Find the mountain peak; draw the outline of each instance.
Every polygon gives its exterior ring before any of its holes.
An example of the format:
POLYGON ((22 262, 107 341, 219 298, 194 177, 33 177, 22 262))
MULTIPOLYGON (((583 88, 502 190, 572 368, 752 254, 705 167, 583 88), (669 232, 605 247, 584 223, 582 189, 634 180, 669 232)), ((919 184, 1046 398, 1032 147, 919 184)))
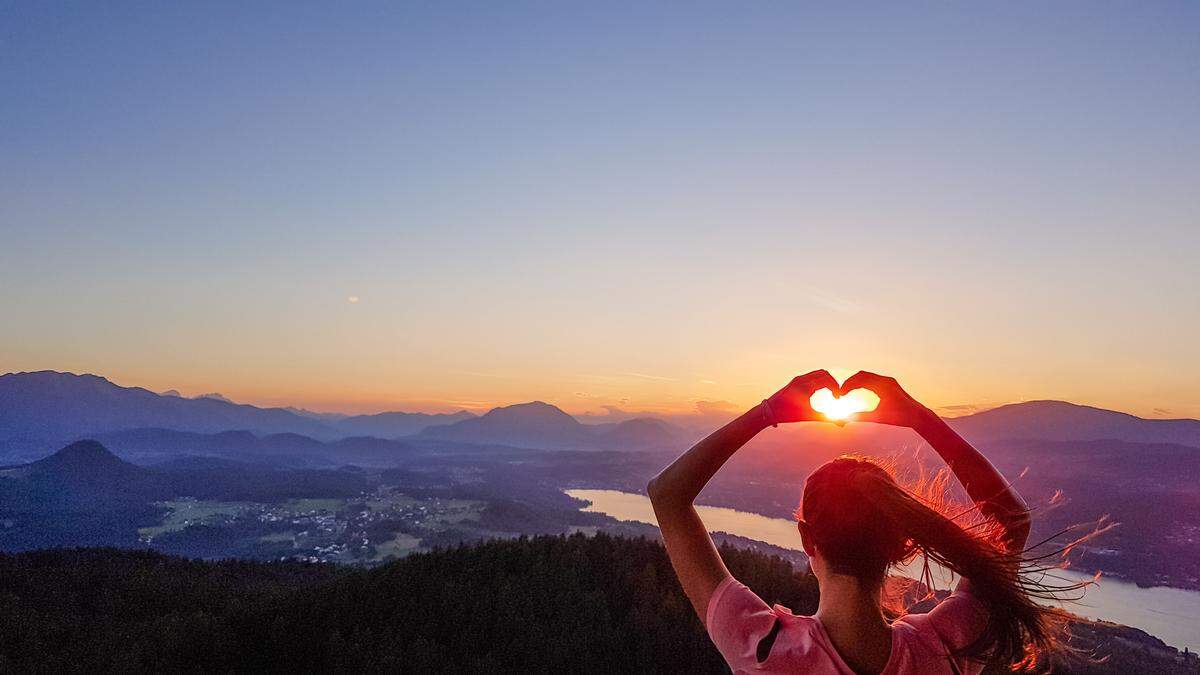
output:
POLYGON ((117 459, 115 455, 99 442, 91 439, 85 439, 69 444, 52 455, 65 459, 70 458, 82 458, 86 459, 107 458, 117 459))
POLYGON ((951 425, 970 440, 999 439, 1038 439, 1059 441, 1088 440, 1116 440, 1151 443, 1172 443, 1200 447, 1200 421, 1188 419, 1148 419, 1121 412, 1056 400, 1033 400, 1005 405, 985 411, 948 420, 951 425))
POLYGON ((59 471, 63 470, 93 472, 97 470, 106 471, 131 465, 119 458, 99 442, 91 439, 85 439, 69 444, 48 457, 42 459, 30 465, 36 473, 48 471, 59 471))
POLYGON ((520 417, 529 418, 535 417, 568 421, 579 424, 575 418, 554 405, 541 401, 529 402, 494 408, 484 415, 483 418, 509 417, 514 418, 520 417))
POLYGON ((30 371, 10 372, 0 376, 0 381, 8 381, 11 385, 44 387, 51 386, 90 386, 94 388, 107 387, 118 387, 106 378, 95 374, 48 370, 39 371, 30 371))
POLYGON ((587 428, 573 417, 555 406, 541 400, 494 408, 482 416, 465 419, 452 424, 429 426, 422 432, 424 436, 449 440, 492 443, 525 447, 580 447, 588 442, 589 436, 587 428))
POLYGON ((18 373, 0 376, 0 442, 48 449, 61 447, 70 441, 121 430, 153 427, 205 433, 213 433, 230 429, 245 429, 260 433, 294 432, 317 437, 329 437, 333 431, 321 421, 299 416, 281 409, 222 403, 214 400, 167 396, 139 387, 124 387, 98 376, 42 371, 35 373, 18 373))

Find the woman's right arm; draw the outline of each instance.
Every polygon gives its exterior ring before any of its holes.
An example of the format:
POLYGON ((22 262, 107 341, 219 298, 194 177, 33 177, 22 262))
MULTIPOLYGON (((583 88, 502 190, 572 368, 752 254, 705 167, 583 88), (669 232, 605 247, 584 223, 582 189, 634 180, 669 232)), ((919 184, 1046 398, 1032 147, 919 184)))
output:
POLYGON ((943 459, 985 516, 992 518, 1004 528, 1004 544, 1009 552, 1018 553, 1024 550, 1030 530, 1029 509, 1017 491, 986 458, 939 417, 904 391, 895 379, 863 371, 848 378, 841 386, 841 392, 848 392, 856 388, 867 388, 880 397, 880 403, 876 410, 858 414, 856 420, 910 427, 923 437, 943 459))

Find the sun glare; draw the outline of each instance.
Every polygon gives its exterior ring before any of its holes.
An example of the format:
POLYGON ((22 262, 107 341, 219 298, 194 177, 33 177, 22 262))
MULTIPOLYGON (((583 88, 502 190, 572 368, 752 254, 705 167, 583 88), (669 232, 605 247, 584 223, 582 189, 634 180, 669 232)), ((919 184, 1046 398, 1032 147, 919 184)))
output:
POLYGON ((879 398, 875 393, 865 389, 856 389, 840 397, 834 397, 830 389, 824 388, 813 394, 810 400, 810 404, 813 409, 823 414, 827 419, 839 421, 850 420, 855 413, 872 411, 878 406, 879 398))

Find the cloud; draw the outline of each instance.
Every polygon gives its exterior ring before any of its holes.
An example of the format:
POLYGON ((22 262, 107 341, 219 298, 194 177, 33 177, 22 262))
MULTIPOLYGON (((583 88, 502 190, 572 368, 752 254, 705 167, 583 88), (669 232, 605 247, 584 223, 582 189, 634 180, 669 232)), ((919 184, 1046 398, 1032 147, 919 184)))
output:
POLYGON ((576 415, 577 418, 585 422, 599 422, 604 423, 619 422, 640 417, 652 416, 649 412, 637 412, 626 410, 617 405, 609 404, 599 406, 603 413, 587 412, 576 415))
POLYGON ((851 299, 841 296, 811 286, 804 289, 809 300, 815 304, 839 313, 848 314, 859 313, 863 308, 861 304, 851 299))
POLYGON ((360 300, 359 296, 353 295, 347 296, 347 302, 350 304, 359 304, 360 300))
POLYGON ((697 411, 702 415, 724 415, 739 410, 738 406, 728 401, 720 400, 716 401, 698 400, 695 404, 697 411))
POLYGON ((446 399, 441 402, 454 406, 469 409, 482 409, 486 408, 490 409, 496 405, 494 403, 479 401, 456 400, 446 399))
POLYGON ((948 411, 953 411, 957 412, 962 411, 970 412, 979 409, 980 406, 975 404, 957 404, 953 405, 938 406, 938 409, 948 411))
POLYGON ((676 379, 663 376, 633 372, 628 372, 621 374, 625 376, 658 381, 663 381, 672 382, 676 381, 676 379))
POLYGON ((944 415, 952 417, 963 416, 986 411, 997 407, 997 404, 979 403, 974 404, 956 404, 940 406, 935 406, 934 409, 939 415, 944 415))

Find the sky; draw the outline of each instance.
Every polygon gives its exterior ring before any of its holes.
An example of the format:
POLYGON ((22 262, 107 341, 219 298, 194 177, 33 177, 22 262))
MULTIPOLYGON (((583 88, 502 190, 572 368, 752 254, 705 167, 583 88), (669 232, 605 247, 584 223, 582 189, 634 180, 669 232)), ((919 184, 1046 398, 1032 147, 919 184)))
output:
POLYGON ((751 406, 801 372, 825 366, 843 377, 860 368, 894 375, 918 398, 947 412, 1050 397, 1156 417, 1200 417, 1200 5, 1193 3, 839 3, 354 3, 0 3, 0 372, 48 369, 101 374, 121 384, 198 394, 217 390, 238 401, 346 412, 473 409, 540 398, 577 413, 751 406))

